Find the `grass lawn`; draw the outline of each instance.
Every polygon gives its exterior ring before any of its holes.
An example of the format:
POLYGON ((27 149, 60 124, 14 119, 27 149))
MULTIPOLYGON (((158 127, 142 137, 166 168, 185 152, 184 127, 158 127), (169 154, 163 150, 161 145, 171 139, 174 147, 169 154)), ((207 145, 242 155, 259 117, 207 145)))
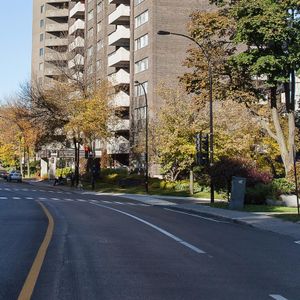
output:
MULTIPOLYGON (((242 211, 251 212, 256 212, 269 213, 274 217, 282 219, 288 221, 296 222, 300 221, 300 216, 298 216, 297 212, 297 208, 280 206, 260 205, 245 205, 244 209, 240 210, 242 211)), ((228 202, 216 202, 218 203, 210 204, 204 204, 207 205, 217 208, 228 209, 229 207, 228 202)))
MULTIPOLYGON (((95 187, 95 191, 99 192, 108 193, 118 193, 141 194, 146 194, 145 192, 145 188, 142 186, 135 186, 123 188, 115 184, 111 184, 103 182, 96 182, 95 187)), ((159 195, 174 196, 187 197, 191 196, 188 191, 178 191, 171 189, 164 189, 157 187, 153 187, 149 184, 149 194, 152 195, 159 195)), ((192 197, 199 198, 210 198, 210 193, 208 192, 199 192, 199 193, 192 195, 192 197)), ((84 189, 91 190, 91 184, 87 183, 84 183, 84 189)), ((222 196, 217 193, 215 193, 215 198, 218 199, 222 199, 222 196)))

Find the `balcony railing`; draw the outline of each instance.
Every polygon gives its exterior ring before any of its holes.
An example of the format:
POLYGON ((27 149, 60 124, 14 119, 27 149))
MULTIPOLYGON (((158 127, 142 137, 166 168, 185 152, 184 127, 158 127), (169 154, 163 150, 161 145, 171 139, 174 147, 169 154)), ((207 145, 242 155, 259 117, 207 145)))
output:
POLYGON ((129 46, 130 40, 130 28, 122 25, 118 25, 116 31, 115 31, 109 35, 108 40, 108 44, 111 46, 129 46))
POLYGON ((85 14, 85 4, 80 2, 79 2, 77 3, 76 3, 74 7, 70 10, 70 18, 84 18, 85 14))
POLYGON ((118 6, 117 6, 116 10, 110 14, 108 18, 108 22, 109 24, 120 25, 124 25, 124 24, 128 25, 130 21, 130 6, 122 4, 118 6))
POLYGON ((120 68, 128 66, 130 57, 130 52, 126 49, 122 47, 121 46, 118 50, 112 53, 108 56, 108 63, 109 67, 120 67, 120 68))
POLYGON ((85 28, 85 22, 83 20, 77 19, 79 20, 76 20, 74 24, 71 27, 70 25, 69 32, 70 35, 74 34, 77 30, 82 30, 82 32, 85 28))

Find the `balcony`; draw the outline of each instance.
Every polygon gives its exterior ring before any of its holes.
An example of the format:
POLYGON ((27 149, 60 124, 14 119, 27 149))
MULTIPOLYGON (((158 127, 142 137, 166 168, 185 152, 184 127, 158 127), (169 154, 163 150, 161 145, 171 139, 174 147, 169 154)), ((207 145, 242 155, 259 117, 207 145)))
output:
POLYGON ((67 33, 68 29, 68 24, 66 23, 57 23, 53 24, 47 24, 46 27, 46 32, 59 32, 66 31, 67 33))
POLYGON ((130 103, 130 99, 129 95, 122 91, 120 91, 120 92, 113 96, 112 100, 110 102, 111 105, 115 107, 129 107, 130 103))
POLYGON ((69 13, 69 10, 67 9, 49 9, 51 10, 46 10, 46 17, 49 18, 66 17, 68 17, 69 13))
POLYGON ((68 65, 69 69, 75 68, 78 69, 78 67, 83 67, 84 65, 84 57, 82 55, 78 54, 73 58, 74 59, 69 60, 68 65))
POLYGON ((79 18, 84 19, 85 15, 85 4, 80 2, 78 2, 70 11, 70 18, 79 18))
POLYGON ((46 67, 44 71, 44 75, 50 77, 54 76, 58 76, 62 74, 62 73, 58 68, 54 68, 46 67))
POLYGON ((68 39, 60 38, 49 38, 45 40, 45 46, 48 47, 65 46, 69 45, 68 44, 68 39))
POLYGON ((119 25, 128 25, 130 22, 130 6, 127 6, 123 4, 122 4, 118 6, 115 11, 110 14, 108 18, 108 24, 119 25))
POLYGON ((69 51, 72 51, 76 49, 80 49, 84 48, 85 43, 84 38, 83 38, 79 36, 69 45, 69 51))
POLYGON ((112 4, 117 4, 117 5, 121 4, 130 5, 130 0, 109 0, 109 3, 112 4))
POLYGON ((109 35, 108 40, 108 44, 111 46, 115 46, 120 47, 125 46, 129 46, 130 40, 130 28, 120 25, 118 25, 116 31, 115 31, 109 35))
POLYGON ((112 138, 108 141, 107 148, 107 152, 109 155, 114 154, 124 154, 129 153, 130 146, 129 141, 125 138, 121 136, 117 138, 112 138))
POLYGON ((118 118, 118 119, 111 121, 109 125, 108 123, 108 130, 113 132, 128 131, 129 129, 130 123, 129 119, 122 119, 118 118))
POLYGON ((70 26, 69 30, 69 34, 72 35, 76 33, 76 32, 80 30, 84 31, 85 27, 85 22, 83 20, 77 19, 79 20, 76 20, 74 24, 71 26, 70 26))
POLYGON ((130 84, 130 74, 124 70, 122 69, 121 68, 118 72, 111 74, 108 78, 108 79, 112 85, 117 86, 115 85, 130 84))
POLYGON ((108 66, 111 67, 117 67, 121 68, 128 67, 129 63, 130 56, 130 52, 124 48, 122 47, 108 56, 108 66))
POLYGON ((47 52, 49 53, 45 53, 45 61, 51 62, 51 61, 55 62, 53 61, 66 61, 67 59, 67 53, 53 52, 47 52))

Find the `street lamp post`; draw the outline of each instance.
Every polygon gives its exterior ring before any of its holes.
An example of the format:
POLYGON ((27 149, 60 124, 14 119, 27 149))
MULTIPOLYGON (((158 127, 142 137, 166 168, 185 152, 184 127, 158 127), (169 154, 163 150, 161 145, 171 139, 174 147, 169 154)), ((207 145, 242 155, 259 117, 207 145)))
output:
MULTIPOLYGON (((196 44, 200 49, 204 55, 205 58, 207 62, 208 67, 209 87, 209 124, 210 132, 209 137, 210 135, 209 144, 209 158, 210 168, 212 168, 214 161, 214 138, 213 117, 213 90, 212 65, 210 57, 205 48, 197 41, 193 38, 189 36, 184 34, 171 32, 167 31, 162 31, 162 30, 157 32, 158 35, 173 35, 182 37, 190 40, 196 44)), ((210 190, 211 194, 210 197, 211 203, 214 203, 214 186, 212 176, 211 177, 211 183, 210 190)))
POLYGON ((148 195, 149 189, 149 168, 148 149, 148 101, 147 92, 144 86, 144 84, 139 82, 140 81, 136 81, 134 82, 136 86, 140 86, 143 90, 143 91, 145 98, 145 105, 137 108, 145 108, 146 112, 145 117, 145 158, 145 190, 148 195))

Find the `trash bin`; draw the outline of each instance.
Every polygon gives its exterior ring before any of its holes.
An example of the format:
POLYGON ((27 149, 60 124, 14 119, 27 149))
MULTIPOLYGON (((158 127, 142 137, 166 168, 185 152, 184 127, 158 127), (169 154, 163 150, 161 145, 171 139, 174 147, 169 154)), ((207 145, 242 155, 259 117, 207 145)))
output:
POLYGON ((235 209, 241 209, 244 207, 244 203, 246 186, 246 178, 240 177, 232 177, 231 200, 230 198, 229 208, 234 210, 235 209))

